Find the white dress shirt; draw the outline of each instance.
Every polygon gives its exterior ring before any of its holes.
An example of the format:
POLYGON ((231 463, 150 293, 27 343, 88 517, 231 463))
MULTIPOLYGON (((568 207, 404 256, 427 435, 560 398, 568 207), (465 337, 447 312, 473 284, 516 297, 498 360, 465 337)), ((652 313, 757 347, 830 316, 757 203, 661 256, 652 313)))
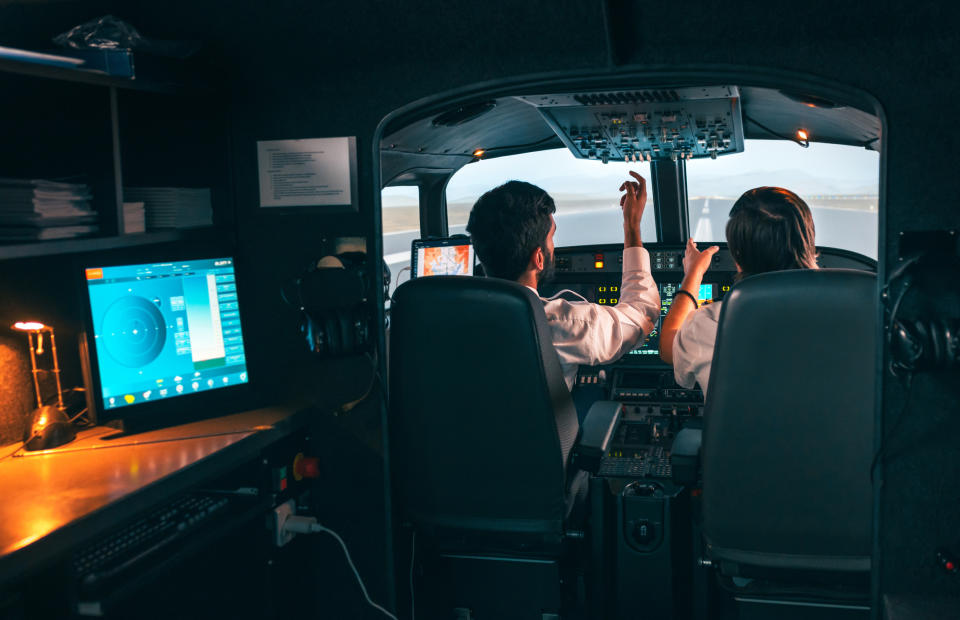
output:
POLYGON ((673 349, 673 364, 676 383, 691 390, 697 382, 706 395, 717 333, 721 302, 715 302, 706 305, 689 314, 676 334, 673 349))
POLYGON ((660 298, 658 289, 652 278, 649 255, 645 248, 634 247, 623 250, 623 271, 618 303, 612 306, 600 305, 584 301, 571 301, 564 299, 543 299, 546 318, 552 332, 553 341, 568 388, 573 389, 579 365, 598 365, 612 362, 643 343, 654 327, 660 312, 660 298))

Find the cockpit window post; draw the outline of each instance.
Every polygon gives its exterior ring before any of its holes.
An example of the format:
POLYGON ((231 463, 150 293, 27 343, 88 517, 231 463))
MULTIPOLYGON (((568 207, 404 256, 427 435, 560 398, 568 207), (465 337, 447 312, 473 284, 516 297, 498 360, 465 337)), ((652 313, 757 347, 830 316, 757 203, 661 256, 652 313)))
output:
POLYGON ((656 207, 656 221, 658 240, 664 243, 683 244, 689 237, 689 218, 687 200, 687 187, 684 161, 654 160, 651 164, 651 182, 653 190, 653 200, 656 207))
POLYGON ((446 197, 446 186, 449 176, 432 176, 422 180, 420 194, 420 222, 421 236, 426 237, 431 236, 442 237, 447 236, 448 232, 446 197))

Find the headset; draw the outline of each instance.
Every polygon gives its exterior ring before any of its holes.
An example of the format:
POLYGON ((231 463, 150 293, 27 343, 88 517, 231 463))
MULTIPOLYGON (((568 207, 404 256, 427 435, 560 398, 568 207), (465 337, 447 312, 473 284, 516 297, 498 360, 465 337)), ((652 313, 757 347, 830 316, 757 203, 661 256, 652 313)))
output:
MULTIPOLYGON (((292 282, 297 292, 293 302, 287 295, 286 289, 291 288, 289 284, 281 288, 281 296, 285 302, 298 308, 301 314, 298 326, 298 333, 312 353, 322 357, 340 357, 370 352, 375 340, 370 328, 373 319, 368 302, 372 284, 367 273, 365 252, 347 252, 341 254, 326 256, 313 263, 292 282)), ((382 284, 385 296, 389 291, 390 268, 383 262, 382 284)))
POLYGON ((957 268, 958 258, 943 252, 916 253, 893 271, 883 290, 882 297, 888 308, 888 321, 886 327, 886 337, 891 356, 890 370, 895 375, 960 367, 960 318, 922 318, 904 319, 899 317, 900 307, 907 294, 914 286, 922 267, 941 266, 946 261, 953 262, 957 268), (895 296, 891 294, 892 289, 900 287, 895 296))
POLYGON ((960 319, 921 320, 899 321, 894 322, 891 338, 891 347, 896 369, 910 372, 949 368, 960 365, 960 319))

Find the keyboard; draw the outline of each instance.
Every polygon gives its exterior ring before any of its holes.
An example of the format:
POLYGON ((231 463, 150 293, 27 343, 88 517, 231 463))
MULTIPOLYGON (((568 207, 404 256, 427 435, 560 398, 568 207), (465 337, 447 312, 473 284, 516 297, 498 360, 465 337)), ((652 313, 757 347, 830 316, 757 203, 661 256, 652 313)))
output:
POLYGON ((222 495, 190 494, 179 498, 142 515, 109 536, 82 549, 74 555, 72 565, 82 590, 90 592, 147 558, 151 557, 191 534, 195 530, 228 509, 231 499, 222 495))

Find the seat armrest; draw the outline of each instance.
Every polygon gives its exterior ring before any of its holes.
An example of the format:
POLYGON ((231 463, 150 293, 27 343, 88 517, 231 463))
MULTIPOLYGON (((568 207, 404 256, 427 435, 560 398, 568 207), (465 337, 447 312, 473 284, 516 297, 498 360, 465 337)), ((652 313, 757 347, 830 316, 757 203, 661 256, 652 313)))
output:
POLYGON ((583 421, 579 438, 574 448, 573 459, 573 466, 581 470, 597 474, 602 459, 608 449, 622 412, 622 403, 614 401, 597 401, 591 407, 583 421))
POLYGON ((687 486, 697 484, 699 468, 699 457, 702 440, 702 429, 685 427, 676 434, 671 449, 671 458, 672 480, 678 484, 687 486))

